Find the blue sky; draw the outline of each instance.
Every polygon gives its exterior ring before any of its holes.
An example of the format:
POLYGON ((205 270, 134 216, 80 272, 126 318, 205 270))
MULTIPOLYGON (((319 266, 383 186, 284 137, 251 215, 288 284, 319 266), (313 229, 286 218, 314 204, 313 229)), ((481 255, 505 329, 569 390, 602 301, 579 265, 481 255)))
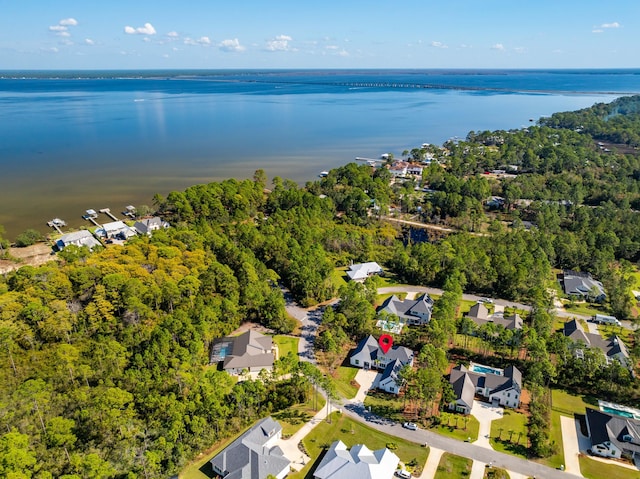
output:
POLYGON ((368 0, 317 1, 289 0, 219 2, 214 0, 187 0, 183 2, 159 0, 98 1, 86 0, 0 0, 0 69, 40 69, 265 68, 640 68, 640 0, 488 0, 482 1, 464 0, 368 0))

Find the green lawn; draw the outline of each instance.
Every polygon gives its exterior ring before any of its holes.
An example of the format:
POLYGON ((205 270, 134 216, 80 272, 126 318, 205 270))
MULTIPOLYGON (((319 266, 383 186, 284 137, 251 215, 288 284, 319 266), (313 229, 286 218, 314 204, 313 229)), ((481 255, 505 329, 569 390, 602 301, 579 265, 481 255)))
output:
POLYGON ((640 472, 629 469, 619 466, 604 463, 585 456, 580 456, 579 459, 581 472, 584 477, 590 479, 600 479, 604 478, 615 479, 636 479, 640 478, 640 472))
POLYGON ((492 468, 485 467, 483 479, 511 479, 507 471, 503 469, 499 468, 492 467, 492 468))
POLYGON ((490 434, 492 447, 498 451, 515 455, 523 458, 527 458, 527 418, 525 415, 509 409, 505 409, 502 419, 492 421, 490 434))
POLYGON ((581 315, 592 316, 596 314, 608 314, 608 311, 602 306, 596 304, 586 303, 574 303, 572 306, 571 303, 564 303, 564 309, 569 313, 573 313, 581 315))
POLYGON ((354 398, 358 390, 358 388, 352 384, 359 369, 352 367, 339 366, 333 377, 334 384, 338 395, 347 399, 351 399, 354 398))
POLYGON ((440 425, 429 428, 434 432, 463 441, 468 439, 472 442, 478 439, 479 423, 476 418, 470 415, 466 416, 459 414, 444 412, 440 416, 440 425))
POLYGON ((550 433, 552 441, 558 445, 558 453, 544 460, 545 463, 552 467, 558 467, 564 463, 563 445, 560 418, 561 415, 572 417, 576 414, 585 415, 587 406, 597 404, 595 398, 574 395, 562 390, 556 389, 552 389, 552 407, 551 426, 550 433))
POLYGON ((298 358, 298 346, 299 338, 291 336, 280 335, 276 335, 272 337, 273 341, 278 347, 278 352, 279 358, 286 357, 290 351, 294 357, 298 358))
POLYGON ((312 459, 311 463, 306 465, 300 472, 288 475, 292 479, 300 479, 311 476, 309 473, 322 452, 323 447, 328 447, 335 440, 341 440, 349 447, 358 444, 365 444, 371 451, 391 446, 400 459, 414 475, 419 475, 426 462, 429 450, 421 445, 396 437, 387 435, 364 424, 353 420, 346 416, 334 412, 331 416, 331 423, 324 421, 311 431, 303 441, 306 452, 312 459), (415 467, 409 466, 416 463, 415 467))
POLYGON ((403 400, 396 396, 382 391, 373 391, 368 393, 364 402, 365 407, 370 407, 372 412, 376 415, 389 418, 397 421, 401 421, 405 418, 403 417, 404 405, 403 400))
POLYGON ((449 453, 443 453, 434 478, 437 479, 458 479, 464 477, 469 477, 473 461, 469 459, 449 453))
POLYGON ((283 438, 288 438, 294 434, 320 410, 325 406, 326 402, 325 398, 322 395, 318 394, 316 403, 318 408, 314 410, 314 398, 312 395, 307 402, 295 405, 283 411, 272 414, 272 417, 280 423, 283 429, 283 438))
POLYGON ((341 286, 346 285, 348 278, 346 272, 350 267, 341 267, 334 269, 331 275, 331 279, 336 289, 339 289, 341 286))

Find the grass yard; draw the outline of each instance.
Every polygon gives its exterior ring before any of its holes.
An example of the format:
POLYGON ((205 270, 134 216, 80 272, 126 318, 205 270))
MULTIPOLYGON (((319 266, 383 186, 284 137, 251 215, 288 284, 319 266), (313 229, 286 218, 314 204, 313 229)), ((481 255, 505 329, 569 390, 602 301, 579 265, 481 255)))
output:
POLYGON ((354 385, 355 379, 358 369, 353 367, 339 366, 332 377, 337 393, 342 397, 349 399, 354 398, 359 388, 354 385))
POLYGON ((473 461, 469 459, 446 452, 442 455, 434 479, 457 479, 470 476, 471 469, 473 461))
POLYGON ((617 479, 636 479, 640 478, 640 472, 623 467, 604 463, 585 456, 580 456, 579 459, 581 474, 588 479, 600 479, 604 478, 617 479))
POLYGON ((272 338, 274 343, 278 346, 278 357, 280 358, 285 357, 291 352, 296 359, 298 356, 298 346, 299 338, 291 336, 280 335, 276 335, 272 338))
POLYGON ((572 304, 563 302, 563 309, 569 313, 573 313, 581 315, 592 316, 596 314, 609 314, 607 310, 602 306, 596 304, 588 303, 576 303, 572 304))
POLYGON ((353 420, 346 416, 334 412, 331 416, 331 423, 324 421, 311 431, 309 435, 302 441, 308 454, 312 459, 312 463, 306 465, 300 472, 288 475, 292 479, 301 479, 307 477, 312 477, 310 473, 321 453, 324 447, 328 447, 334 441, 340 439, 349 447, 358 444, 365 444, 371 451, 391 446, 400 459, 415 476, 419 475, 426 462, 429 450, 418 444, 396 437, 387 435, 366 425, 353 420), (409 466, 415 463, 415 467, 409 466))
POLYGON ((492 468, 485 467, 483 479, 510 479, 508 472, 504 469, 492 467, 492 468))
POLYGON ((509 409, 505 409, 502 418, 491 423, 491 429, 490 433, 492 446, 495 450, 518 456, 523 458, 527 458, 527 418, 525 415, 509 409))
POLYGON ((334 269, 331 275, 331 279, 336 288, 337 289, 346 284, 348 279, 346 272, 350 267, 341 267, 334 269))
POLYGON ((471 415, 467 416, 446 412, 442 412, 440 416, 440 424, 429 429, 434 432, 463 441, 468 439, 472 442, 478 439, 479 423, 477 419, 471 415))
POLYGON ((404 419, 403 413, 404 409, 404 401, 395 395, 380 391, 372 391, 365 396, 364 407, 370 407, 371 412, 379 416, 386 417, 398 421, 403 421, 404 419))
POLYGON ((314 398, 312 395, 307 402, 295 405, 283 411, 272 414, 272 417, 280 423, 283 429, 283 438, 288 438, 294 434, 319 411, 325 406, 326 402, 325 398, 321 395, 319 393, 316 399, 317 405, 317 409, 314 409, 314 398))

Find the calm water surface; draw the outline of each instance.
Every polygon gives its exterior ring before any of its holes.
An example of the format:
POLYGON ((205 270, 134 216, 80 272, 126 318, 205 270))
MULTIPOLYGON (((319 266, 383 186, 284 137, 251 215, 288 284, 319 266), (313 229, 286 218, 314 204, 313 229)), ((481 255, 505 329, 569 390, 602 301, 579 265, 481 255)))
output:
POLYGON ((45 222, 59 216, 73 227, 80 227, 84 210, 109 207, 116 213, 129 204, 150 204, 152 195, 229 177, 246 178, 262 167, 270 178, 280 176, 302 182, 316 178, 318 173, 351 161, 357 156, 376 158, 386 151, 396 155, 426 142, 439 144, 454 136, 464 137, 471 130, 518 128, 530 124, 528 119, 589 106, 598 101, 610 101, 621 94, 640 92, 640 71, 604 72, 408 72, 147 72, 139 75, 128 72, 56 72, 0 73, 0 221, 11 238, 28 227, 47 231, 45 222))

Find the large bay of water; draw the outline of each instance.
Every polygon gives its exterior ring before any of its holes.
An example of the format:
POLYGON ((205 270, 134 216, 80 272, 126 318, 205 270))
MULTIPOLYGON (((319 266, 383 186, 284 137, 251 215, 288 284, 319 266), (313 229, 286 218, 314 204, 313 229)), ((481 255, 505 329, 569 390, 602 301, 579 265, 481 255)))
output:
POLYGON ((271 177, 280 176, 302 182, 315 179, 319 172, 354 160, 356 156, 376 158, 387 151, 399 156, 403 150, 419 146, 425 142, 439 144, 454 136, 463 137, 471 130, 511 129, 530 125, 530 120, 556 112, 584 108, 596 102, 607 102, 623 94, 640 93, 640 70, 611 71, 256 71, 122 72, 0 72, 0 221, 11 238, 28 227, 46 231, 45 222, 55 217, 64 218, 71 227, 80 227, 85 209, 110 207, 116 213, 129 204, 150 204, 153 193, 165 194, 198 183, 215 181, 231 177, 248 178, 260 167, 271 177))

